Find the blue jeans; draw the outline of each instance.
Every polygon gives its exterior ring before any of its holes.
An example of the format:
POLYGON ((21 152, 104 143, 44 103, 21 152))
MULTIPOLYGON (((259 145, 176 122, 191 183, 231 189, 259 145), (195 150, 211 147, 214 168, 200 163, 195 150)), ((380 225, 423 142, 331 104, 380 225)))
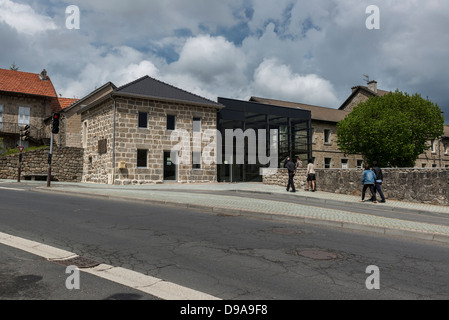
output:
POLYGON ((362 202, 365 198, 365 195, 368 188, 369 188, 372 195, 371 199, 372 201, 376 201, 375 188, 373 184, 365 184, 364 186, 363 184, 362 195, 362 202))
POLYGON ((377 191, 378 192, 383 202, 384 200, 385 202, 385 197, 382 191, 382 187, 381 189, 382 183, 380 183, 376 182, 374 188, 374 199, 377 191))

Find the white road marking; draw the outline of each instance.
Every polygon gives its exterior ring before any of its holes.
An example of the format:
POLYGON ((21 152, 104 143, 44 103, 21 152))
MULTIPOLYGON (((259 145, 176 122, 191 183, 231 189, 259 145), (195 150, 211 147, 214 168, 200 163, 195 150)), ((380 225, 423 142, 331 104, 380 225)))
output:
POLYGON ((26 191, 23 189, 12 188, 4 187, 0 187, 0 189, 4 190, 17 191, 26 191))
MULTIPOLYGON (((135 289, 165 300, 222 300, 214 296, 172 283, 127 269, 102 264, 94 268, 88 269, 79 269, 82 271, 135 289)), ((17 237, 0 232, 0 243, 44 258, 49 261, 54 260, 64 260, 77 257, 76 254, 36 242, 17 237)))

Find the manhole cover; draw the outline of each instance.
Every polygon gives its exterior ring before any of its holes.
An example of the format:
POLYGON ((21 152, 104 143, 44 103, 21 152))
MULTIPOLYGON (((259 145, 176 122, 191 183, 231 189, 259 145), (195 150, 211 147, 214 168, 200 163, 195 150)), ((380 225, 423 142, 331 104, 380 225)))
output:
POLYGON ((320 250, 305 250, 303 251, 297 251, 297 254, 300 256, 316 260, 334 260, 338 258, 338 256, 334 253, 326 251, 320 250))
POLYGON ((59 265, 66 266, 66 267, 71 266, 75 266, 80 269, 84 269, 93 268, 99 265, 100 265, 100 263, 94 260, 87 258, 81 257, 77 256, 79 257, 76 257, 64 260, 50 260, 50 261, 59 265))
POLYGON ((42 276, 32 275, 25 275, 23 276, 19 276, 14 278, 15 282, 22 284, 27 284, 36 283, 42 280, 43 278, 42 276))

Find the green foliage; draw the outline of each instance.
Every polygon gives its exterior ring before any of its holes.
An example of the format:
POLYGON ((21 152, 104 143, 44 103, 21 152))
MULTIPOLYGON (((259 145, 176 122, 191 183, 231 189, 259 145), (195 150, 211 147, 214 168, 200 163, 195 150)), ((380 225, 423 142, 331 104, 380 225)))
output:
MULTIPOLYGON (((5 156, 11 155, 14 154, 18 154, 19 152, 18 148, 10 148, 6 150, 4 150, 0 149, 0 155, 5 156)), ((25 152, 42 149, 48 148, 48 146, 42 146, 38 147, 30 147, 24 150, 23 152, 25 152)))
POLYGON ((338 144, 341 150, 348 154, 362 154, 367 162, 377 161, 382 167, 413 167, 418 156, 430 148, 429 142, 442 136, 444 129, 444 118, 439 107, 430 101, 423 98, 418 94, 411 96, 398 90, 394 93, 390 93, 381 97, 372 97, 365 102, 360 104, 342 121, 338 123, 337 128, 338 144))
POLYGON ((10 70, 15 71, 19 71, 19 67, 17 66, 16 66, 15 62, 10 66, 10 70))

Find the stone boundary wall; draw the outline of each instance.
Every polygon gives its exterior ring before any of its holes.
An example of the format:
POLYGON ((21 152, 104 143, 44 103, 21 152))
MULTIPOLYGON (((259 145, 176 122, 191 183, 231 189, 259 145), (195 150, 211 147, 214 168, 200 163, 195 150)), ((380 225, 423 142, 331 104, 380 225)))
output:
MULTIPOLYGON (((83 149, 77 148, 63 148, 53 147, 52 174, 52 180, 63 182, 81 182, 83 171, 83 149)), ((24 180, 36 177, 44 180, 48 174, 48 162, 49 148, 45 148, 32 151, 24 152, 23 156, 21 176, 21 180, 24 180)), ((19 154, 5 156, 0 156, 0 179, 18 179, 18 173, 19 154)))
MULTIPOLYGON (((384 182, 382 187, 384 195, 387 199, 439 205, 449 205, 449 168, 396 168, 390 169, 382 169, 384 177, 384 182)), ((315 169, 317 178, 317 190, 332 193, 354 195, 361 195, 362 186, 361 181, 363 169, 315 169)), ((270 175, 264 175, 264 184, 271 185, 277 185, 286 187, 288 182, 288 174, 286 169, 278 169, 276 173, 270 175)), ((306 169, 300 169, 295 179, 295 185, 297 189, 306 187, 306 169)))

